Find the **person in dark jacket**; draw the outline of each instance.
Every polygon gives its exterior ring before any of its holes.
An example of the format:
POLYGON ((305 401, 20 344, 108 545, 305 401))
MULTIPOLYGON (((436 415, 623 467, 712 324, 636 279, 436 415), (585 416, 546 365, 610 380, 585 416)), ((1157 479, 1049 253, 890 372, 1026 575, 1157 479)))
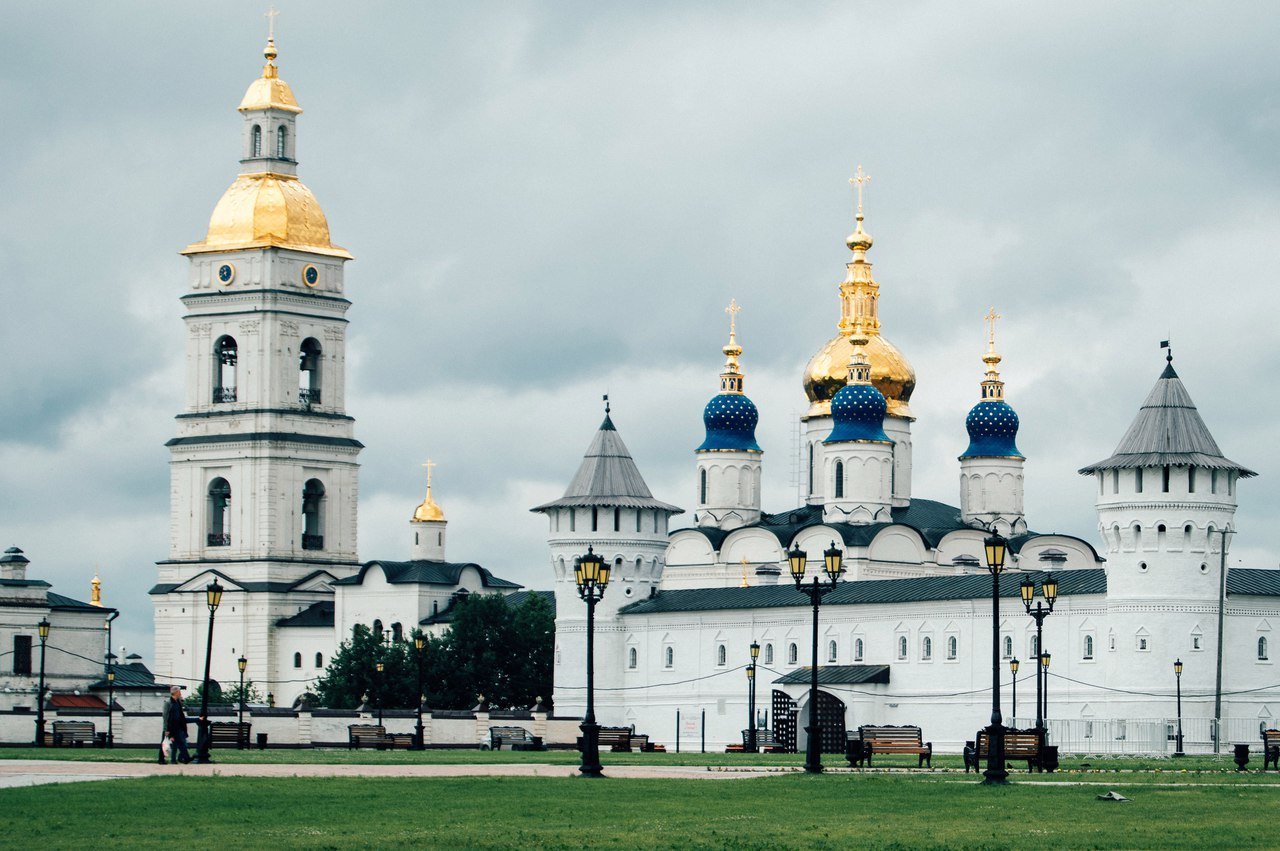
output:
MULTIPOLYGON (((187 720, 183 706, 180 687, 175 685, 170 688, 170 699, 166 702, 162 713, 163 725, 162 735, 170 738, 170 763, 181 761, 184 765, 191 761, 187 744, 187 720)), ((164 762, 162 750, 160 762, 164 762)))

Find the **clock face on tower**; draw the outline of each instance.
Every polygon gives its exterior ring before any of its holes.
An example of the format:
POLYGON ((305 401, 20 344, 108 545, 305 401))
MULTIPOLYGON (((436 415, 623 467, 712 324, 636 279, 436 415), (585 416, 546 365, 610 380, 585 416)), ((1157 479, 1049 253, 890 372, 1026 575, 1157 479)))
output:
POLYGON ((314 287, 318 284, 319 274, 318 269, 313 265, 306 265, 302 271, 302 279, 305 285, 309 287, 314 287))
POLYGON ((217 270, 217 276, 219 281, 224 285, 229 285, 234 281, 236 272, 235 267, 229 263, 223 263, 217 270))

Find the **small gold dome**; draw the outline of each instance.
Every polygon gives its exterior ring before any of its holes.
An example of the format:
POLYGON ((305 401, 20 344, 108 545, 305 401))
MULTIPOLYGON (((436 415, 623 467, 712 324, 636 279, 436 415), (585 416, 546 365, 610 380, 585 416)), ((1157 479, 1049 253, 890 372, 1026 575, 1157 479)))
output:
POLYGON ((270 39, 264 51, 264 55, 267 60, 261 77, 250 84, 237 110, 244 111, 275 109, 297 114, 302 112, 288 84, 278 77, 278 70, 274 63, 277 53, 274 43, 274 39, 270 39))
POLYGON ((327 219, 318 201, 308 188, 293 176, 265 172, 239 175, 214 208, 205 240, 187 247, 182 254, 250 248, 271 247, 289 248, 349 259, 353 256, 346 250, 331 244, 327 219))
POLYGON ((426 497, 422 503, 417 507, 413 515, 413 522, 441 522, 445 521, 445 516, 443 510, 434 500, 432 496, 430 487, 428 487, 426 497))
MULTIPOLYGON (((871 366, 871 381, 886 398, 888 415, 913 419, 908 404, 917 380, 914 369, 897 348, 880 334, 873 334, 869 338, 863 350, 871 366)), ((811 405, 806 415, 810 417, 830 415, 830 400, 848 381, 849 363, 853 353, 853 346, 850 337, 841 334, 827 342, 806 367, 803 386, 811 405)))

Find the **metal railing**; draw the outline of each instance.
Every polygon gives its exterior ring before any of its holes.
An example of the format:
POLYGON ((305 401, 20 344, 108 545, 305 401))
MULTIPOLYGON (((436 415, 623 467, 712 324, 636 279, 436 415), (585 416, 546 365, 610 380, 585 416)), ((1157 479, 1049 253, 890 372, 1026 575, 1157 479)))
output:
POLYGON ((224 403, 235 402, 237 399, 236 387, 215 387, 213 390, 213 403, 224 403))
POLYGON ((322 550, 324 547, 324 540, 323 535, 309 534, 303 534, 301 539, 302 549, 307 550, 322 550))
POLYGON ((308 407, 321 404, 321 390, 318 388, 300 388, 298 398, 301 405, 308 407))
POLYGON ((212 547, 219 547, 230 546, 231 542, 231 537, 229 533, 209 533, 207 536, 207 546, 212 547))
MULTIPOLYGON (((1057 745, 1062 753, 1133 755, 1172 755, 1176 748, 1177 718, 1144 718, 1140 719, 1048 719, 1048 743, 1057 745)), ((1221 753, 1230 754, 1232 744, 1258 745, 1262 729, 1276 727, 1276 719, 1242 718, 1226 718, 1221 723, 1221 753)), ((1212 754, 1217 736, 1214 718, 1184 717, 1182 723, 1184 752, 1191 754, 1212 754)))

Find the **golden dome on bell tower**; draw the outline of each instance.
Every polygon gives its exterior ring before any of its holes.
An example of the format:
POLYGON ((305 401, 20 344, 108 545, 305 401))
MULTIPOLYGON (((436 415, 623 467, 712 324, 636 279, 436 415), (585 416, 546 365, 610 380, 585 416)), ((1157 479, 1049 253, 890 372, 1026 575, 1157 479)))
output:
POLYGON ((887 415, 913 419, 908 404, 916 383, 915 370, 898 349, 881 335, 878 314, 879 285, 874 279, 866 254, 874 242, 865 230, 862 200, 863 185, 871 179, 859 167, 850 182, 857 185, 858 201, 855 230, 845 241, 854 255, 847 265, 846 278, 840 283, 841 317, 837 326, 839 333, 825 344, 812 358, 805 369, 804 390, 811 404, 804 418, 830 416, 830 399, 847 383, 849 362, 853 354, 852 338, 856 332, 868 340, 862 350, 871 366, 871 381, 887 400, 887 415))

